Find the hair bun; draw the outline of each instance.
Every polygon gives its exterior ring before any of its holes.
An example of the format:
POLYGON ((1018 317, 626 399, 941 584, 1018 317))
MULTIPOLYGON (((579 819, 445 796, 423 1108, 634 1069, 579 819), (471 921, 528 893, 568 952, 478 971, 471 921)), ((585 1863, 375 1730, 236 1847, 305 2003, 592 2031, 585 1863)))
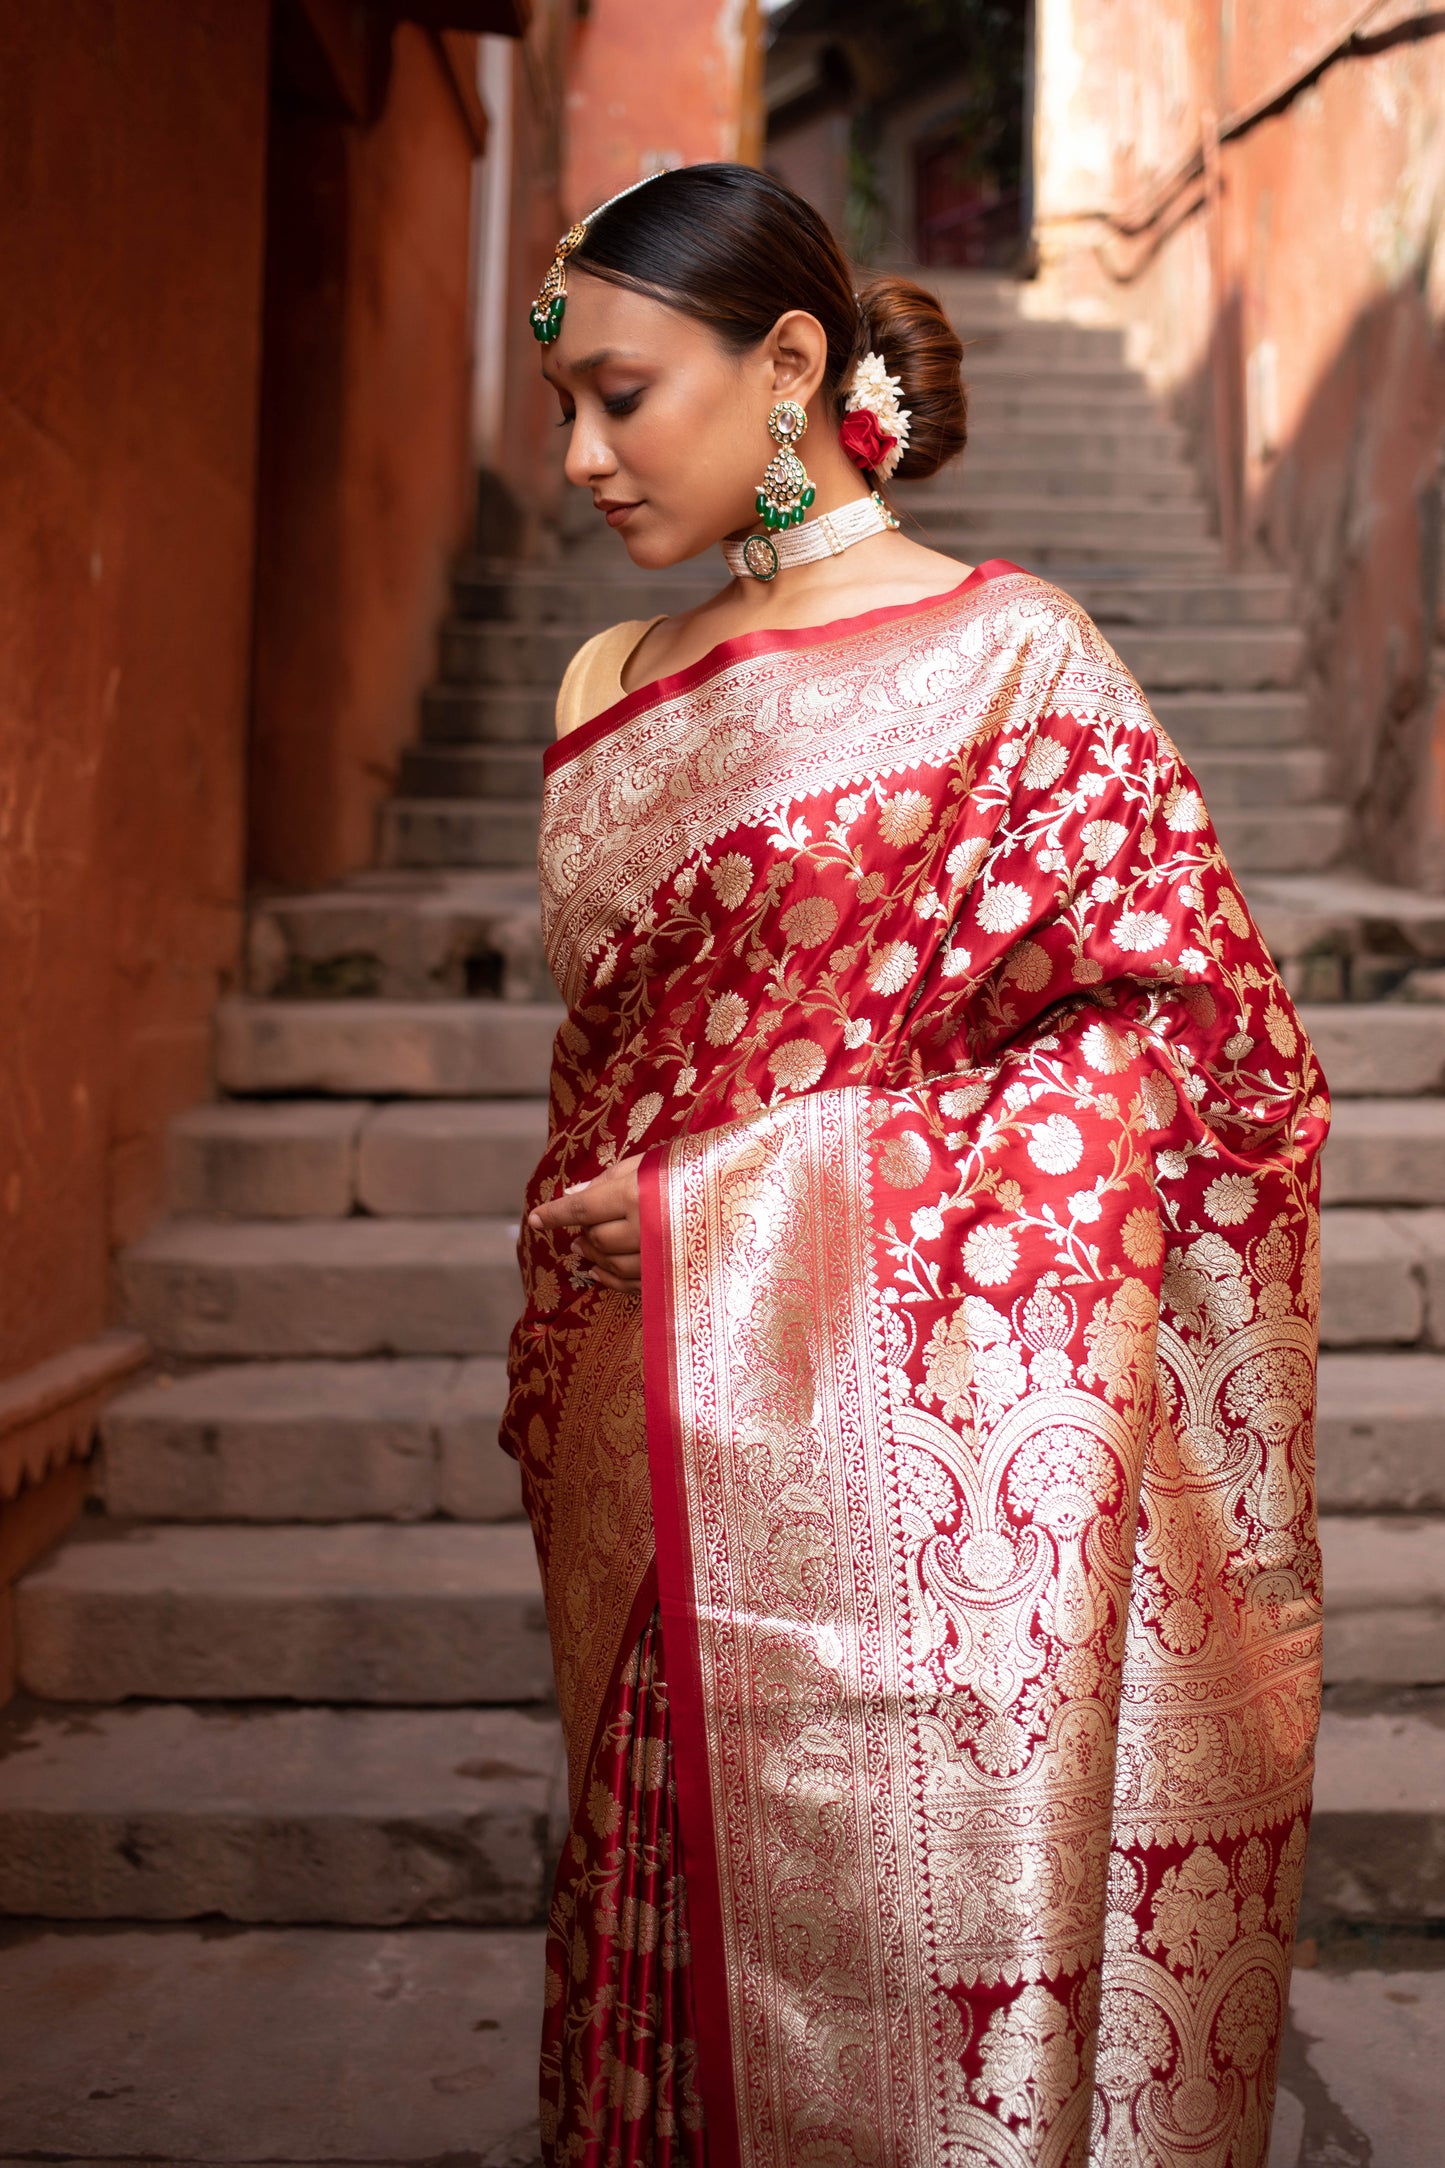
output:
POLYGON ((883 274, 868 281, 859 291, 864 348, 881 354, 889 373, 901 380, 900 402, 910 410, 909 445, 894 474, 901 481, 927 479, 964 449, 967 439, 967 395, 961 376, 963 344, 936 297, 908 278, 883 274))

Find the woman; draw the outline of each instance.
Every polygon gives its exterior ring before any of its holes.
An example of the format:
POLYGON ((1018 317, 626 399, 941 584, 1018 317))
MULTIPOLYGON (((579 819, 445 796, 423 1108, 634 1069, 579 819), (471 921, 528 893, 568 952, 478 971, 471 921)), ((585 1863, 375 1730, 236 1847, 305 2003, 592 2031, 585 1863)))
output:
POLYGON ((530 1192, 508 1421, 542 1558, 573 1795, 549 1938, 542 2125, 548 2162, 766 2168, 1032 2168, 1032 2164, 1263 2164, 1303 1858, 1320 1671, 1311 1438, 1318 1270, 1316 1159, 1328 1112, 1316 1063, 1223 860, 1196 788, 1108 643, 1063 593, 1001 561, 968 571, 900 534, 877 488, 934 470, 965 441, 959 344, 931 298, 899 279, 854 287, 835 242, 805 203, 757 172, 713 165, 658 176, 567 235, 532 316, 570 434, 567 469, 650 570, 723 542, 734 579, 700 608, 591 641, 569 671, 548 763, 540 864, 549 953, 568 1008, 553 1066, 551 1140, 530 1192))

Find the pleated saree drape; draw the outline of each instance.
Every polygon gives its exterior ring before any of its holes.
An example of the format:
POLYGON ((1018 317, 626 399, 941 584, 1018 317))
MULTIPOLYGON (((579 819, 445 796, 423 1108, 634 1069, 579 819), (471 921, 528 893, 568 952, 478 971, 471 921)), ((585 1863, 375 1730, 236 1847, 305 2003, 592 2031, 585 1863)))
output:
POLYGON ((642 1300, 582 1283, 562 1241, 523 1235, 527 1309, 514 1338, 506 1443, 519 1457, 544 1573, 573 1795, 550 1944, 542 2120, 548 2160, 584 2168, 707 2161, 711 2168, 1263 2168, 1303 1858, 1319 1683, 1312 1433, 1318 1270, 1317 1169, 1328 1106, 1311 1050, 1228 872, 1195 785, 1112 650, 1078 606, 1035 577, 991 563, 943 598, 804 632, 754 635, 618 702, 549 753, 540 868, 548 949, 567 1007, 553 1069, 551 1138, 532 1201, 642 1151, 642 1300))

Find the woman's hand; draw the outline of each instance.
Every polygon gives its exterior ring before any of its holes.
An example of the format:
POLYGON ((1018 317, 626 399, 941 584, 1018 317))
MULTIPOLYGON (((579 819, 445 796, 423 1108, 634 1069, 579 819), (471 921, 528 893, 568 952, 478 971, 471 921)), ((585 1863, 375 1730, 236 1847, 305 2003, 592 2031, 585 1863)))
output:
POLYGON ((628 1292, 639 1291, 641 1274, 638 1172, 642 1155, 636 1155, 612 1166, 590 1182, 579 1185, 532 1210, 528 1216, 528 1226, 537 1233, 558 1229, 580 1230, 572 1252, 582 1260, 594 1284, 628 1292))

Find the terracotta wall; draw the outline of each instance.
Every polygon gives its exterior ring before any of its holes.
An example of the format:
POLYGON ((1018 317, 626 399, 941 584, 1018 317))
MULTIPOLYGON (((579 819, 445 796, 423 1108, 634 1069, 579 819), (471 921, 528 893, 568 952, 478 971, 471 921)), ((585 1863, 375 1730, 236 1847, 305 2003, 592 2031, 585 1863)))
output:
POLYGON ((1039 0, 1038 214, 1045 283, 1077 305, 1131 324, 1139 357, 1187 423, 1212 491, 1244 561, 1275 561, 1296 572, 1311 632, 1315 710, 1334 755, 1340 787, 1356 806, 1358 847, 1379 872, 1445 889, 1445 635, 1440 616, 1441 462, 1445 452, 1445 126, 1445 42, 1438 13, 1384 0, 1348 51, 1328 56, 1366 9, 1353 0, 1061 0, 1039 0), (1225 134, 1216 163, 1197 159, 1214 114, 1225 134))
POLYGON ((237 965, 243 873, 243 775, 251 584, 265 130, 267 8, 209 0, 50 0, 0 15, 0 1063, 0 1379, 97 1332, 107 1320, 109 1251, 153 1214, 165 1117, 209 1094, 210 1009, 237 965))
POLYGON ((758 0, 670 0, 662 17, 654 0, 594 0, 577 24, 567 78, 567 144, 562 190, 568 218, 580 216, 610 195, 657 169, 714 160, 759 161, 761 137, 761 92, 758 0))
MULTIPOLYGON (((405 23, 395 33, 385 110, 370 126, 298 109, 278 113, 270 188, 251 783, 250 866, 254 882, 313 885, 372 861, 378 809, 392 790, 400 751, 415 734, 418 695, 434 672, 436 626, 446 607, 448 574, 471 529, 469 255, 473 160, 480 146, 440 39, 405 23)), ((473 62, 472 40, 458 40, 466 65, 473 62)))

